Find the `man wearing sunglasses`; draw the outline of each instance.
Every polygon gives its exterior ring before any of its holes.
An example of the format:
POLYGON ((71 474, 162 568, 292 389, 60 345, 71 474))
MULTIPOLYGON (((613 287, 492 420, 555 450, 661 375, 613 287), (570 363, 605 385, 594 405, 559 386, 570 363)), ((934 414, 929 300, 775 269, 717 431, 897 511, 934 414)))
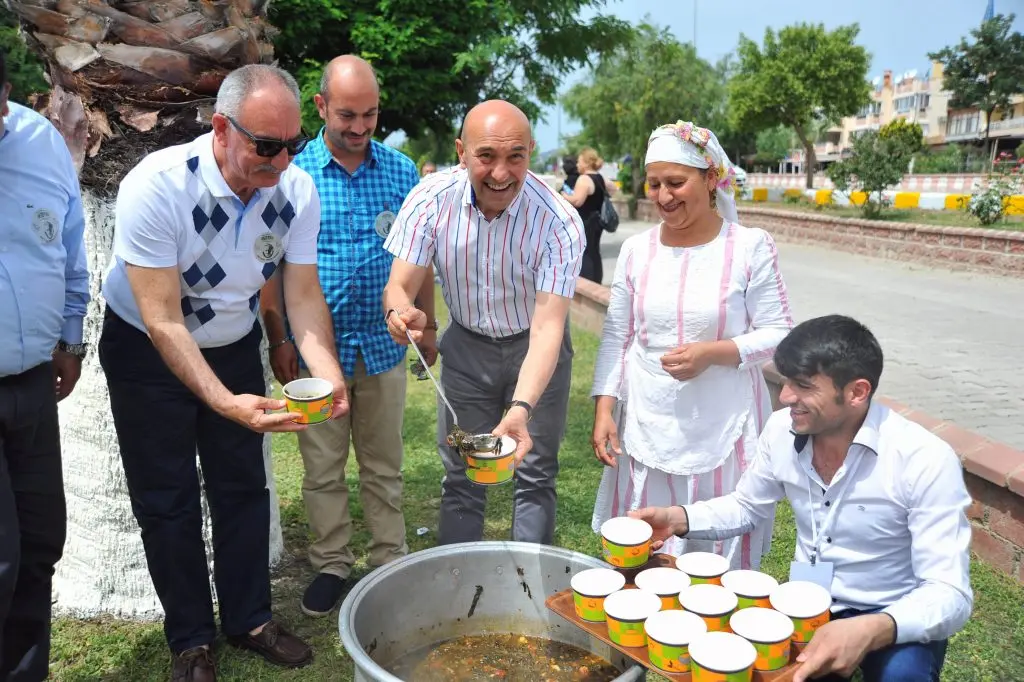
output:
MULTIPOLYGON (((408 554, 402 503, 403 418, 406 386, 405 348, 392 340, 379 313, 379 303, 394 257, 382 247, 397 211, 419 179, 413 160, 373 139, 380 104, 378 84, 372 65, 354 55, 343 55, 331 61, 325 68, 315 101, 325 128, 294 161, 311 175, 323 203, 318 246, 321 282, 333 320, 340 359, 353 401, 350 416, 299 434, 299 444, 304 463, 303 497, 314 538, 309 549, 309 561, 317 574, 303 595, 300 609, 310 617, 326 616, 334 609, 348 585, 355 556, 350 546, 353 531, 345 472, 351 440, 359 467, 359 495, 372 538, 369 549, 369 566, 379 566, 408 554)), ((281 383, 310 373, 307 366, 300 367, 294 345, 287 336, 285 313, 276 276, 265 287, 261 305, 271 351, 271 366, 281 383)), ((427 277, 418 298, 433 321, 433 278, 427 277)), ((433 325, 425 336, 424 351, 430 363, 436 355, 433 325)))
POLYGON ((318 280, 316 243, 320 219, 320 201, 309 174, 289 164, 307 142, 301 131, 298 88, 292 76, 274 67, 250 64, 227 75, 218 92, 212 131, 189 143, 151 153, 125 177, 119 188, 112 262, 102 289, 108 305, 98 352, 108 382, 112 413, 134 513, 140 525, 150 573, 165 612, 164 629, 172 654, 173 682, 207 682, 216 678, 211 649, 216 633, 202 525, 200 482, 195 462, 197 450, 212 521, 214 577, 223 631, 229 644, 254 651, 275 665, 298 668, 312 661, 312 649, 272 619, 269 568, 269 498, 263 452, 264 432, 303 430, 283 402, 266 397, 257 314, 262 286, 279 268, 296 342, 312 375, 326 379, 334 386, 334 419, 348 411, 347 392, 334 347, 331 321, 318 280))

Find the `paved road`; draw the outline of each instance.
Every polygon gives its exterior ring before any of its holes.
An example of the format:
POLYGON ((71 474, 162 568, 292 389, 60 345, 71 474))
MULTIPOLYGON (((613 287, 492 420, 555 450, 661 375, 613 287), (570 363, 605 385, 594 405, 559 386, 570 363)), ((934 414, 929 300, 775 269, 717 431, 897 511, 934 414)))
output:
MULTIPOLYGON (((1024 372, 1020 358, 1024 355, 1024 280, 956 272, 865 257, 813 246, 779 243, 780 262, 797 322, 828 313, 843 313, 863 321, 878 336, 887 360, 880 387, 881 393, 938 418, 944 419, 1024 451, 1024 372)), ((647 223, 623 222, 617 232, 602 239, 606 284, 611 280, 619 247, 624 239, 649 227, 647 223)))

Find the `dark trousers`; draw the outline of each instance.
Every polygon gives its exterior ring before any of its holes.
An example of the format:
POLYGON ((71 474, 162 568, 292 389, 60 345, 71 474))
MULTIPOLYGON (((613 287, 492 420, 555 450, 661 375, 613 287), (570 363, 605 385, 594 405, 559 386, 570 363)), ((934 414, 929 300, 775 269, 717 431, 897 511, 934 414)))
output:
MULTIPOLYGON (((941 670, 943 666, 948 640, 940 640, 926 643, 910 643, 894 645, 871 652, 863 660, 860 667, 864 682, 939 682, 941 670)), ((833 619, 842 619, 881 611, 877 609, 860 611, 849 609, 833 615, 833 619)), ((834 674, 818 679, 822 682, 846 682, 846 679, 834 674)))
POLYGON ((0 682, 35 682, 47 679, 50 642, 51 586, 54 567, 62 554, 66 531, 66 510, 63 484, 57 406, 52 365, 47 362, 21 374, 0 378, 0 682))
MULTIPOLYGON (((441 338, 438 346, 443 359, 440 382, 459 419, 460 426, 470 433, 490 433, 499 423, 516 387, 520 370, 529 346, 529 332, 498 340, 488 339, 452 322, 441 338)), ((557 504, 556 479, 559 468, 558 453, 565 429, 570 387, 573 350, 567 323, 557 365, 546 389, 534 409, 528 429, 533 440, 533 449, 527 453, 515 472, 512 529, 512 540, 545 544, 553 544, 557 504)), ((438 537, 439 544, 479 541, 483 537, 487 487, 468 481, 464 460, 444 441, 454 422, 446 407, 438 400, 438 446, 446 471, 443 481, 438 537)))
MULTIPOLYGON (((139 524, 151 578, 165 613, 164 629, 170 648, 176 654, 193 647, 214 642, 215 624, 203 534, 200 485, 196 464, 197 449, 212 522, 214 581, 219 601, 222 628, 226 635, 242 635, 271 619, 271 596, 269 572, 269 499, 262 450, 263 436, 216 414, 172 374, 147 336, 108 310, 99 346, 99 357, 108 382, 113 417, 134 514, 139 524)), ((264 395, 265 387, 259 350, 260 332, 257 326, 245 338, 227 346, 202 350, 204 358, 221 381, 231 392, 264 395)))

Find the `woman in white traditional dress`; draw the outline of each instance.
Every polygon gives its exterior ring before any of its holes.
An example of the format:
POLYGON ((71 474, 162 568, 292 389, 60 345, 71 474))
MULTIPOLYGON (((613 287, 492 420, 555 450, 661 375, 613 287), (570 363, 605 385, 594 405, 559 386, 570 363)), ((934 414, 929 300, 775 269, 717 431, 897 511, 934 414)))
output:
MULTIPOLYGON (((683 121, 660 127, 651 134, 645 162, 650 199, 657 205, 661 224, 624 242, 617 261, 591 395, 596 398, 593 443, 596 458, 606 465, 595 503, 593 526, 596 533, 604 521, 641 507, 689 504, 731 492, 755 454, 759 433, 771 411, 770 397, 760 369, 794 325, 773 239, 762 229, 739 226, 734 197, 735 171, 713 132, 683 121)), ((757 568, 771 544, 771 521, 734 540, 710 541, 673 538, 661 549, 675 555, 693 551, 710 551, 727 557, 733 568, 757 568)))

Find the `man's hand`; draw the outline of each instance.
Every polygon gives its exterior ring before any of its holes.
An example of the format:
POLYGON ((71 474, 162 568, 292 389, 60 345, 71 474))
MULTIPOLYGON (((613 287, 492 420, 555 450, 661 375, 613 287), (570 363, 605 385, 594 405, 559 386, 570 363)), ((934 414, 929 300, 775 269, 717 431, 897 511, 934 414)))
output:
POLYGON ((387 330, 395 342, 404 345, 409 345, 409 339, 406 333, 407 328, 411 333, 412 338, 418 347, 423 339, 423 331, 426 327, 427 317, 423 311, 410 306, 403 311, 390 312, 387 316, 387 330))
POLYGON ((337 419, 348 414, 350 408, 347 392, 347 387, 344 379, 332 382, 333 388, 333 409, 330 419, 337 419))
POLYGON ((282 386, 298 378, 298 353, 294 343, 290 340, 286 340, 283 344, 269 351, 270 366, 276 379, 282 386))
POLYGON ((515 461, 517 465, 521 462, 523 458, 532 448, 533 442, 527 428, 527 413, 524 407, 515 406, 508 410, 505 416, 496 428, 492 431, 492 435, 499 436, 508 436, 518 444, 515 453, 515 461))
POLYGON ((665 540, 675 535, 685 535, 688 530, 688 520, 685 510, 677 505, 669 507, 648 507, 628 512, 627 516, 645 521, 653 528, 652 545, 652 550, 660 549, 663 545, 665 540))
POLYGON ((55 351, 52 357, 52 363, 54 374, 56 399, 59 403, 73 391, 81 374, 82 359, 72 354, 61 351, 55 351))
POLYGON ((438 356, 437 341, 437 331, 431 328, 424 328, 421 339, 417 344, 425 359, 428 367, 434 367, 438 356))
POLYGON ((709 345, 704 342, 685 344, 664 354, 661 358, 662 368, 674 378, 681 381, 692 379, 704 372, 712 363, 709 345))
POLYGON ((274 432, 287 432, 304 430, 308 426, 294 422, 303 415, 296 413, 268 413, 267 410, 280 410, 286 407, 286 401, 250 394, 233 395, 226 405, 219 407, 218 412, 225 417, 259 433, 274 432))
POLYGON ((868 653, 892 644, 895 637, 895 622, 886 614, 868 614, 829 622, 815 632, 811 641, 797 659, 799 663, 792 682, 801 682, 833 673, 849 678, 853 674, 868 653))
POLYGON ((599 409, 595 413, 595 420, 592 435, 592 445, 596 459, 606 466, 616 467, 616 456, 621 456, 622 452, 620 447, 616 423, 609 411, 599 409))

